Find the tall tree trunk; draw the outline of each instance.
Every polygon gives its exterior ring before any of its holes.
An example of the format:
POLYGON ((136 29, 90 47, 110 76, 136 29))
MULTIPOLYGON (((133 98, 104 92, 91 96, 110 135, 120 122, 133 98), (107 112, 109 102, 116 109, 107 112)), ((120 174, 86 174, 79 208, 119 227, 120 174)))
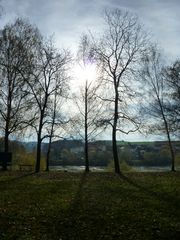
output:
POLYGON ((49 171, 49 161, 51 149, 53 135, 54 133, 54 127, 56 116, 57 100, 57 92, 55 92, 54 100, 53 109, 53 115, 51 128, 49 141, 47 154, 46 157, 46 171, 49 171))
POLYGON ((85 171, 88 172, 89 172, 89 162, 88 149, 88 145, 87 134, 84 135, 86 135, 85 138, 85 148, 84 146, 85 150, 84 148, 85 156, 85 171))
POLYGON ((116 90, 115 106, 114 113, 114 119, 112 133, 112 141, 113 155, 114 161, 115 173, 120 174, 120 169, 119 160, 117 146, 117 142, 116 138, 117 128, 118 112, 118 94, 116 90))
POLYGON ((4 152, 8 153, 9 151, 9 133, 7 129, 5 132, 4 145, 4 152))
POLYGON ((40 167, 41 155, 41 133, 38 133, 37 144, 36 160, 35 171, 36 173, 40 171, 40 167))
POLYGON ((44 170, 48 172, 49 170, 49 162, 50 150, 48 146, 48 149, 46 159, 46 170, 44 170))
POLYGON ((169 147, 171 155, 171 171, 175 171, 175 155, 174 150, 173 148, 171 139, 168 125, 164 112, 163 107, 159 98, 158 99, 159 103, 162 115, 162 116, 164 123, 167 136, 169 147))
MULTIPOLYGON (((4 143, 4 152, 7 153, 9 152, 9 137, 10 131, 9 133, 10 120, 11 104, 11 92, 9 87, 9 93, 7 101, 7 110, 5 130, 4 143)), ((4 159, 3 161, 3 165, 2 167, 5 172, 7 169, 7 159, 4 159)))
MULTIPOLYGON (((9 136, 8 132, 5 132, 4 145, 4 152, 7 153, 9 152, 9 136)), ((2 165, 2 169, 3 171, 7 171, 7 159, 4 158, 3 161, 2 165)))
POLYGON ((175 171, 175 155, 174 150, 172 144, 172 142, 170 138, 170 136, 168 133, 168 141, 171 154, 171 171, 175 171))
POLYGON ((175 155, 171 139, 168 126, 166 119, 164 117, 164 121, 167 135, 169 147, 171 155, 171 171, 175 171, 175 155))
POLYGON ((84 148, 85 158, 85 171, 88 172, 89 172, 89 163, 88 148, 88 121, 87 123, 88 119, 88 93, 87 82, 86 80, 85 93, 85 144, 84 148))
POLYGON ((42 121, 43 123, 43 116, 42 118, 43 114, 43 111, 41 111, 41 115, 40 119, 39 128, 37 136, 37 148, 36 157, 36 161, 35 172, 39 172, 40 170, 41 152, 41 141, 42 143, 41 134, 43 125, 42 121))
POLYGON ((49 171, 49 160, 51 149, 52 137, 50 137, 48 147, 46 158, 46 171, 49 171))
MULTIPOLYGON (((4 152, 7 153, 9 152, 9 122, 7 119, 6 124, 5 130, 4 143, 4 152)), ((7 169, 7 159, 3 159, 3 162, 2 167, 3 171, 6 171, 7 169)))
POLYGON ((112 143, 113 153, 114 165, 115 169, 115 173, 120 174, 120 170, 119 161, 117 147, 116 133, 116 129, 117 128, 113 127, 112 136, 112 143))
POLYGON ((39 126, 37 137, 37 148, 36 161, 35 172, 39 172, 40 170, 41 154, 41 147, 42 139, 41 137, 43 125, 43 120, 45 108, 47 102, 47 98, 46 97, 45 102, 43 109, 41 111, 39 126))

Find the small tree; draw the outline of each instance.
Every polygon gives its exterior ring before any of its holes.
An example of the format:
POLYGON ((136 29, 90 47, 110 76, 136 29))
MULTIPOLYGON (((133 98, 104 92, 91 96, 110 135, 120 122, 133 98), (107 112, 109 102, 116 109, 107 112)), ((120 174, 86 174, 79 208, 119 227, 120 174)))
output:
POLYGON ((85 167, 85 171, 89 173, 89 149, 88 151, 89 142, 93 140, 98 135, 101 133, 101 130, 98 128, 97 123, 102 113, 103 106, 96 95, 96 93, 98 90, 97 86, 92 86, 90 82, 89 85, 87 80, 84 87, 83 87, 78 95, 74 97, 75 103, 77 107, 78 111, 78 113, 72 121, 73 127, 74 130, 75 128, 75 133, 79 135, 84 141, 84 147, 85 167))
MULTIPOLYGON (((51 150, 52 144, 52 140, 54 139, 63 138, 62 136, 64 135, 66 131, 66 127, 65 126, 69 121, 62 112, 63 111, 62 106, 63 108, 64 101, 66 101, 67 96, 67 92, 68 88, 66 90, 64 85, 64 91, 62 94, 61 90, 63 89, 58 89, 58 85, 57 88, 51 98, 49 105, 47 117, 47 123, 45 127, 45 131, 46 133, 43 138, 45 139, 46 138, 49 140, 47 149, 46 158, 46 171, 49 171, 49 163, 51 150)), ((66 78, 63 72, 61 77, 60 75, 57 79, 63 77, 64 79, 66 78)), ((59 80, 55 83, 58 84, 59 80)), ((67 85, 65 86, 68 87, 67 85)))
POLYGON ((88 151, 89 142, 93 140, 96 136, 100 134, 100 130, 98 128, 97 123, 103 111, 102 101, 97 97, 100 86, 100 84, 97 80, 97 76, 88 76, 92 74, 90 71, 96 71, 95 65, 89 55, 89 44, 87 36, 83 36, 80 45, 78 55, 78 63, 81 69, 79 73, 82 73, 84 78, 83 80, 84 82, 81 87, 79 92, 75 95, 74 100, 76 106, 78 110, 78 118, 76 114, 75 121, 72 121, 76 130, 76 132, 84 141, 84 149, 85 167, 85 171, 89 173, 89 149, 88 151), (77 124, 79 125, 77 128, 77 124))
POLYGON ((60 52, 54 47, 51 40, 46 43, 42 41, 38 42, 33 59, 32 64, 35 67, 31 71, 29 79, 24 76, 30 89, 29 94, 31 94, 34 100, 33 110, 34 112, 34 122, 30 125, 35 129, 37 136, 37 149, 36 164, 35 171, 38 172, 40 171, 41 149, 41 144, 46 135, 45 130, 48 123, 49 125, 48 116, 48 111, 51 106, 51 101, 58 92, 62 96, 66 87, 67 83, 67 79, 63 77, 68 63, 70 59, 69 52, 64 50, 60 52))
POLYGON ((166 83, 163 73, 164 66, 161 54, 155 46, 151 46, 149 53, 145 55, 143 59, 144 65, 142 72, 142 76, 144 88, 144 92, 147 97, 145 101, 145 112, 148 117, 148 127, 151 132, 155 133, 166 134, 168 142, 171 155, 171 170, 175 172, 175 165, 174 167, 175 159, 175 155, 172 143, 171 136, 171 126, 167 112, 167 107, 169 103, 167 96, 167 92, 166 83))

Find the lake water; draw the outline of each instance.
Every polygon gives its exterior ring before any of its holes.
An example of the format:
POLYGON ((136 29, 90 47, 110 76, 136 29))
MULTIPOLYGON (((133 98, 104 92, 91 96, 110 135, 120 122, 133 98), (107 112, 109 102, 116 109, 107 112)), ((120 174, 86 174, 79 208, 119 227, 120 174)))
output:
POLYGON ((169 166, 163 166, 165 167, 160 166, 150 167, 144 166, 141 166, 137 167, 133 167, 136 171, 141 172, 164 172, 172 170, 171 169, 171 167, 169 166))
MULTIPOLYGON (((50 170, 59 170, 73 172, 78 172, 83 171, 85 170, 85 166, 50 166, 50 170)), ((99 171, 97 172, 101 171, 105 171, 106 167, 98 167, 98 166, 96 167, 92 166, 94 167, 90 167, 90 171, 97 171, 95 172, 99 171)))
MULTIPOLYGON (((165 167, 158 167, 160 166, 154 167, 149 167, 141 166, 139 167, 132 167, 136 170, 134 171, 141 172, 163 172, 170 171, 171 169, 171 168, 167 166, 165 167)), ((72 172, 80 172, 85 170, 85 166, 50 166, 50 170, 58 170, 72 172)), ((107 171, 107 168, 105 167, 92 166, 94 167, 90 167, 90 171, 94 172, 98 172, 107 171)))

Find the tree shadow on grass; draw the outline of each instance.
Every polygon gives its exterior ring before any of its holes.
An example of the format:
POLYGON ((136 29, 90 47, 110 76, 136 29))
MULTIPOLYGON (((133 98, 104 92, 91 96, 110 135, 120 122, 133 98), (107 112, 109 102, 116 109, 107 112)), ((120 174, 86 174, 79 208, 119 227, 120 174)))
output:
POLYGON ((80 203, 81 203, 83 192, 83 188, 86 183, 87 179, 88 173, 84 172, 81 177, 79 183, 76 194, 75 195, 73 199, 73 201, 70 207, 69 211, 72 213, 76 213, 81 207, 80 203))
POLYGON ((172 213, 172 211, 176 214, 174 215, 180 216, 178 215, 180 212, 180 204, 179 197, 173 197, 175 196, 174 192, 173 194, 161 191, 156 191, 144 186, 139 183, 136 182, 135 179, 133 179, 123 174, 121 174, 120 177, 122 180, 126 182, 132 186, 136 188, 141 192, 145 194, 149 197, 157 200, 161 202, 167 206, 168 211, 172 213))
POLYGON ((86 183, 87 179, 88 173, 84 172, 81 177, 79 181, 79 185, 78 186, 76 192, 68 209, 64 212, 64 216, 62 216, 58 219, 57 220, 55 224, 56 226, 55 231, 52 236, 56 236, 58 240, 60 239, 67 240, 72 239, 70 240, 77 239, 85 239, 83 238, 82 237, 82 220, 81 218, 84 213, 83 210, 83 195, 84 191, 83 189, 86 183))
POLYGON ((146 187, 142 185, 137 183, 136 181, 135 183, 135 180, 130 178, 123 174, 122 175, 121 173, 120 178, 125 181, 132 186, 135 187, 144 193, 150 196, 157 198, 159 200, 165 201, 169 202, 172 201, 172 197, 166 193, 166 195, 165 195, 162 193, 154 191, 153 190, 146 187))
MULTIPOLYGON (((4 180, 0 181, 0 188, 8 186, 9 184, 18 182, 20 180, 25 178, 36 174, 35 172, 26 172, 20 173, 22 172, 18 172, 14 175, 16 176, 12 175, 7 175, 8 176, 11 178, 8 178, 4 180), (14 176, 12 177, 10 176, 14 176)), ((5 174, 4 176, 6 176, 5 174)))
MULTIPOLYGON (((148 199, 156 200, 159 202, 157 206, 159 206, 158 207, 157 211, 161 211, 161 206, 163 209, 163 214, 167 215, 169 217, 167 218, 173 217, 177 223, 180 223, 180 217, 179 219, 180 213, 180 203, 179 198, 174 192, 173 194, 161 191, 156 191, 144 186, 139 183, 136 182, 135 179, 133 179, 123 174, 121 174, 120 177, 121 179, 132 186, 136 188, 141 192, 147 196, 148 196, 148 199)), ((172 230, 170 226, 170 230, 166 229, 167 230, 167 234, 170 234, 165 239, 180 239, 180 229, 175 228, 172 230), (170 235, 172 235, 172 237, 170 238, 170 235)))
MULTIPOLYGON (((61 239, 65 240, 74 239, 79 239, 78 236, 78 228, 77 230, 78 222, 78 218, 80 214, 80 211, 82 207, 82 200, 83 192, 83 188, 86 182, 87 177, 87 173, 83 173, 81 177, 80 178, 78 186, 76 192, 68 209, 65 209, 64 212, 59 213, 59 217, 55 220, 54 224, 54 228, 52 233, 53 237, 54 240, 56 239, 61 240, 61 239)), ((52 239, 52 236, 50 236, 50 239, 52 239)))

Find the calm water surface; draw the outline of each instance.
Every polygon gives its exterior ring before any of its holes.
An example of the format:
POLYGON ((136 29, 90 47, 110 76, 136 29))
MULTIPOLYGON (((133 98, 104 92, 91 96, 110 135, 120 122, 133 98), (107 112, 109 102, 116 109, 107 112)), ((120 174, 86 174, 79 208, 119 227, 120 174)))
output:
MULTIPOLYGON (((163 167, 149 167, 141 166, 139 167, 132 167, 136 170, 134 171, 141 172, 163 172, 170 171, 171 168, 169 166, 163 167)), ((73 172, 80 172, 85 170, 85 166, 50 166, 50 170, 59 170, 73 172)), ((107 171, 107 168, 106 167, 92 166, 94 167, 90 167, 90 171, 97 172, 107 171)))
MULTIPOLYGON (((50 170, 60 170, 72 172, 78 172, 83 171, 85 170, 85 166, 50 166, 50 170)), ((92 166, 94 167, 90 167, 90 171, 105 171, 106 169, 106 167, 98 167, 98 166, 96 167, 92 166)))

